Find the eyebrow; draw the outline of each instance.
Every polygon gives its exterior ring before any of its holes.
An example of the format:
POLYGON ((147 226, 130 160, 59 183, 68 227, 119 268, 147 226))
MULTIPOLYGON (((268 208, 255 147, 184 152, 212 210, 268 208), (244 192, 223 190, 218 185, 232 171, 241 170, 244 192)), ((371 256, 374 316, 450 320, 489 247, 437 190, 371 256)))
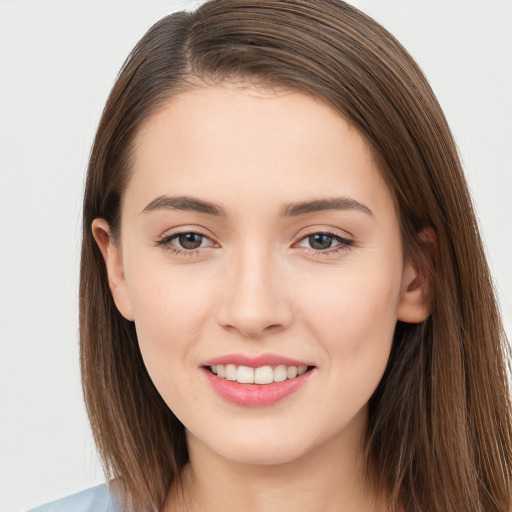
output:
MULTIPOLYGON (((337 197, 335 198, 320 199, 302 202, 293 202, 283 208, 282 212, 282 216, 287 217, 291 217, 324 211, 333 210, 358 210, 373 217, 373 212, 365 205, 353 199, 344 197, 337 197)), ((225 216, 225 210, 220 206, 204 200, 188 196, 171 196, 162 195, 153 200, 142 210, 141 214, 148 213, 157 210, 163 210, 167 209, 187 211, 193 211, 215 216, 225 216)))
POLYGON ((353 199, 344 197, 337 197, 335 198, 321 199, 304 202, 295 202, 286 206, 283 211, 283 216, 296 216, 330 210, 357 210, 374 217, 373 212, 365 205, 353 199))
POLYGON ((163 195, 158 197, 153 200, 143 209, 141 213, 146 213, 157 210, 171 209, 175 210, 194 211, 216 216, 225 216, 225 212, 223 208, 213 203, 205 201, 200 199, 187 196, 179 196, 171 197, 163 195))

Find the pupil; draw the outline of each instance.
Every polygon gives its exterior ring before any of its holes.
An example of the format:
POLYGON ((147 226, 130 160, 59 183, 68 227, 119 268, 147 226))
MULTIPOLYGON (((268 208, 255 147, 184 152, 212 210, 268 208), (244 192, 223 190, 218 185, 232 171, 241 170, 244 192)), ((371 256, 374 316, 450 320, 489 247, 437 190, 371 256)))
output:
POLYGON ((186 249, 195 249, 201 246, 203 236, 195 233, 187 233, 179 236, 179 242, 182 247, 186 249))
POLYGON ((330 248, 332 244, 332 237, 322 234, 315 234, 311 236, 310 235, 309 240, 310 246, 314 249, 320 249, 318 250, 326 249, 330 248))

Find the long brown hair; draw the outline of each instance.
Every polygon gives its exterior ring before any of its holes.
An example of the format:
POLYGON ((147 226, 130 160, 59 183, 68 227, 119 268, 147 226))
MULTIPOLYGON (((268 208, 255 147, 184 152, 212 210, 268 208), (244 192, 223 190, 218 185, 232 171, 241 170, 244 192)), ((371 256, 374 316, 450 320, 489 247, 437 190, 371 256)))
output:
POLYGON ((370 402, 366 441, 368 475, 389 499, 389 510, 503 512, 512 510, 512 425, 507 370, 508 350, 473 209, 452 135, 438 103, 425 77, 404 48, 374 20, 339 0, 211 0, 190 13, 175 13, 156 23, 138 43, 123 66, 106 105, 90 156, 84 203, 80 295, 81 362, 85 399, 94 435, 108 477, 114 477, 128 511, 161 510, 170 486, 188 460, 184 428, 157 393, 143 364, 133 323, 122 318, 110 295, 104 261, 89 229, 94 218, 106 218, 115 234, 119 232, 120 199, 129 177, 133 141, 142 123, 172 95, 201 83, 215 83, 233 79, 252 80, 271 86, 286 87, 318 98, 346 118, 366 139, 395 198, 398 207, 406 256, 431 270, 433 314, 422 324, 397 324, 391 355, 385 374, 370 402), (417 234, 427 226, 435 232, 435 250, 417 234))

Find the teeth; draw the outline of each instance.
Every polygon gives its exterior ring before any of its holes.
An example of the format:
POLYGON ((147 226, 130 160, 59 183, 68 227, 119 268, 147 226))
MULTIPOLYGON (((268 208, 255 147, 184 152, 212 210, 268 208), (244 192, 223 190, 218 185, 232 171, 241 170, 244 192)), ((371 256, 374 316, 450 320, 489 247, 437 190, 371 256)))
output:
POLYGON ((298 373, 297 367, 293 366, 291 366, 287 368, 286 373, 287 378, 291 379, 296 377, 298 373))
POLYGON ((225 366, 225 371, 226 379, 229 380, 233 381, 237 380, 237 367, 233 364, 229 364, 225 366))
POLYGON ((273 375, 274 373, 273 380, 276 382, 281 382, 287 379, 287 370, 285 365, 278 365, 274 370, 273 375))
POLYGON ((239 366, 236 372, 236 380, 240 383, 247 383, 251 384, 251 383, 255 382, 255 371, 253 368, 245 366, 239 366))
POLYGON ((264 367, 259 367, 255 369, 255 378, 254 382, 257 384, 271 384, 274 380, 274 373, 271 366, 262 366, 264 367))
POLYGON ((270 366, 266 366, 255 368, 244 366, 237 366, 233 364, 225 365, 214 365, 210 367, 212 372, 220 377, 241 383, 250 384, 269 384, 275 382, 280 382, 297 377, 307 371, 307 366, 294 366, 278 365, 274 367, 270 366))

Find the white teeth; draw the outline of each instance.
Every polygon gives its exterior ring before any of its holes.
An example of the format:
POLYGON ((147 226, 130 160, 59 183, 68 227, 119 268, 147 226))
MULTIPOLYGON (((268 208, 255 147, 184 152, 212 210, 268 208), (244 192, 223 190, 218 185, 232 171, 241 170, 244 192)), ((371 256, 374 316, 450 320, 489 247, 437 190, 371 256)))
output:
POLYGON ((271 366, 262 366, 264 367, 259 367, 255 369, 255 378, 254 382, 257 384, 271 384, 274 380, 274 373, 271 366))
POLYGON ((255 382, 255 371, 253 368, 245 366, 239 366, 237 371, 236 372, 236 380, 240 383, 247 383, 251 384, 251 383, 255 382))
POLYGON ((237 380, 237 367, 233 364, 227 364, 225 367, 225 379, 233 381, 237 380))
POLYGON ((273 380, 276 382, 281 382, 287 379, 287 370, 285 365, 278 365, 274 370, 274 376, 273 380))
POLYGON ((275 382, 282 382, 288 379, 292 379, 306 372, 308 366, 294 366, 278 365, 274 367, 269 365, 256 368, 241 365, 237 366, 233 364, 219 365, 210 366, 212 372, 220 377, 228 380, 246 384, 269 384, 275 382))
POLYGON ((295 378, 297 375, 297 367, 293 366, 291 366, 287 368, 286 373, 287 378, 292 379, 290 378, 295 378))

